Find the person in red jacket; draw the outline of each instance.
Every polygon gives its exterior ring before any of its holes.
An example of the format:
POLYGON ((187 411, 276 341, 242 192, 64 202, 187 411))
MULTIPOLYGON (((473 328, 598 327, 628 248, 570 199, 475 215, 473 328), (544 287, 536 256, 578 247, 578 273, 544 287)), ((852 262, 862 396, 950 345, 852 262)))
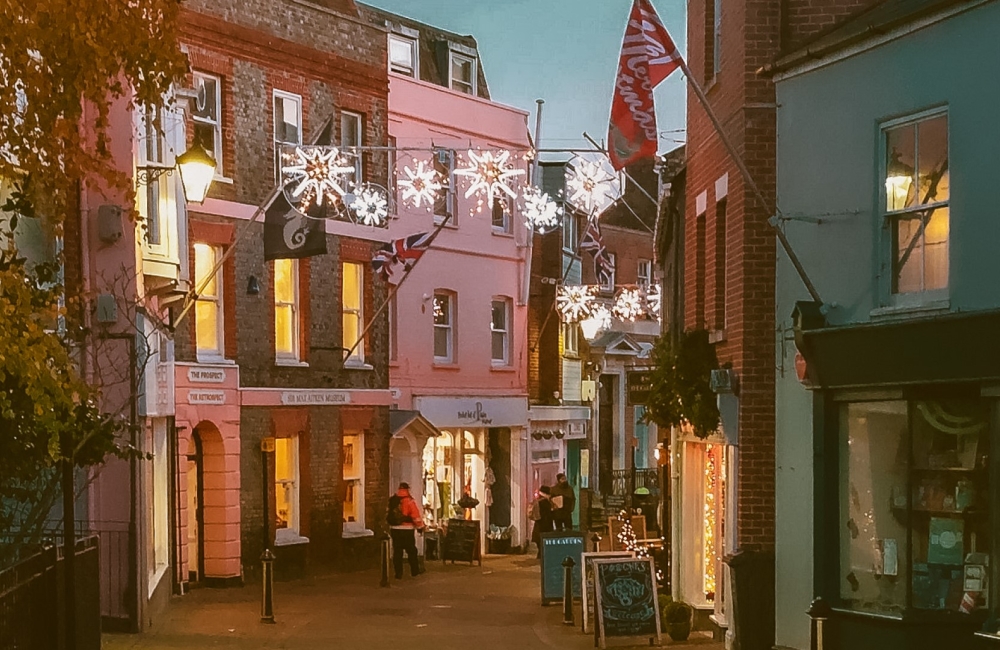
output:
POLYGON ((399 485, 398 491, 389 500, 389 507, 387 516, 393 548, 393 562, 396 579, 401 579, 403 574, 403 555, 405 550, 410 567, 411 576, 417 576, 420 572, 416 544, 415 531, 425 529, 418 503, 412 498, 408 483, 404 482, 399 485))

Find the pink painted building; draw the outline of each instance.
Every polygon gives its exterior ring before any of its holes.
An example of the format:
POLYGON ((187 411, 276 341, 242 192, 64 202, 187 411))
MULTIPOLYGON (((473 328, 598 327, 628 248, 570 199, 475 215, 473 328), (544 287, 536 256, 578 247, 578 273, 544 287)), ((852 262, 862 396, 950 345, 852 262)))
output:
POLYGON ((391 481, 407 480, 423 504, 425 517, 436 523, 463 513, 455 505, 465 492, 480 502, 473 512, 486 532, 490 525, 515 527, 513 545, 525 543, 530 486, 527 480, 527 309, 525 298, 526 229, 514 201, 489 204, 475 195, 466 199, 467 181, 453 172, 467 165, 469 150, 509 150, 514 165, 525 172, 512 182, 518 188, 528 181, 527 112, 491 102, 474 38, 450 33, 394 15, 379 13, 388 26, 390 59, 389 134, 396 147, 396 176, 402 178, 421 161, 436 168, 450 183, 433 208, 414 209, 400 201, 389 231, 393 238, 432 231, 446 219, 439 235, 398 291, 390 313, 390 381, 397 409, 417 412, 439 430, 438 436, 421 437, 412 425, 393 432, 391 481))

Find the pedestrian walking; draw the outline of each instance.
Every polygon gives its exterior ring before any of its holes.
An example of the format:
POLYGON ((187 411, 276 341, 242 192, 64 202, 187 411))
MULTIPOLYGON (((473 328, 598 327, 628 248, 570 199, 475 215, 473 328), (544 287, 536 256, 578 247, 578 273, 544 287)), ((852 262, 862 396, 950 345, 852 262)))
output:
POLYGON ((421 572, 418 558, 415 533, 424 529, 424 523, 421 516, 420 509, 411 495, 408 483, 402 481, 395 495, 390 497, 388 507, 387 522, 390 527, 390 532, 393 548, 393 562, 396 580, 401 579, 403 575, 403 556, 405 551, 410 566, 411 576, 415 577, 421 572))
POLYGON ((551 500, 553 507, 553 517, 555 530, 571 530, 573 527, 572 517, 576 501, 576 497, 572 487, 568 482, 565 474, 561 473, 557 475, 557 484, 551 490, 551 500))
POLYGON ((541 558, 541 533, 552 532, 554 529, 552 506, 550 499, 551 489, 547 486, 543 485, 539 489, 535 499, 532 504, 531 513, 531 518, 533 521, 532 540, 537 546, 537 557, 541 558))

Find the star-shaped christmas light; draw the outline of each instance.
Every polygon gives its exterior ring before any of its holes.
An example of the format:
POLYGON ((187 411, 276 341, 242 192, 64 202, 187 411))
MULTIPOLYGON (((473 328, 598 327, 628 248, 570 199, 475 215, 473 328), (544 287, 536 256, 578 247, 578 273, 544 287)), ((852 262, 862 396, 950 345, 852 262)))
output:
POLYGON ((303 213, 313 205, 335 204, 347 193, 345 189, 349 176, 355 172, 355 166, 335 147, 296 147, 290 161, 281 169, 286 195, 294 207, 303 213))
POLYGON ((353 202, 349 206, 355 217, 357 223, 374 227, 384 226, 387 222, 389 211, 388 199, 384 191, 378 186, 366 183, 355 190, 353 202))
POLYGON ((533 186, 528 186, 521 192, 524 203, 523 213, 525 217, 527 226, 535 231, 543 234, 552 230, 560 225, 563 209, 545 193, 533 186))
POLYGON ((516 169, 509 163, 510 151, 502 150, 496 153, 490 150, 479 152, 468 150, 469 166, 464 168, 455 170, 455 175, 470 178, 470 185, 465 194, 466 199, 478 193, 482 193, 488 199, 489 203, 505 194, 512 199, 517 199, 517 194, 509 184, 510 180, 525 174, 525 170, 516 169))
POLYGON ((598 304, 591 309, 589 316, 585 319, 593 322, 595 332, 606 331, 611 329, 613 320, 611 312, 605 304, 598 304))
POLYGON ((556 301, 557 307, 565 322, 579 322, 590 314, 596 293, 595 287, 587 285, 558 286, 556 301))
POLYGON ((651 284, 646 291, 646 302, 648 311, 659 320, 661 313, 661 305, 662 299, 661 286, 658 284, 651 284))
POLYGON ((440 179, 440 174, 434 169, 426 165, 424 161, 417 161, 415 170, 406 165, 403 170, 406 177, 397 181, 402 191, 402 200, 419 209, 426 202, 428 210, 433 208, 440 192, 444 189, 440 179))
POLYGON ((633 321, 645 314, 643 297, 641 293, 638 289, 621 289, 617 296, 612 311, 617 318, 622 321, 633 321))
POLYGON ((575 207, 592 216, 599 215, 621 196, 621 180, 605 157, 592 160, 577 157, 568 164, 566 175, 567 200, 575 207))

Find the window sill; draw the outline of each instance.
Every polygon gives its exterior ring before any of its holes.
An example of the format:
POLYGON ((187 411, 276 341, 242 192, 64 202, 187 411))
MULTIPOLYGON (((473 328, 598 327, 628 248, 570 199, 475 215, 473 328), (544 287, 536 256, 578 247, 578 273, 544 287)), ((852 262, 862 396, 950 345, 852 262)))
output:
POLYGON ((581 361, 582 357, 580 356, 579 352, 568 352, 564 351, 563 356, 562 354, 563 359, 573 361, 581 361))
POLYGON ((275 546, 278 547, 301 545, 310 543, 309 538, 301 536, 293 532, 289 532, 286 534, 281 534, 285 529, 276 532, 275 542, 275 546))
POLYGON ((374 370, 374 366, 370 364, 362 362, 345 362, 343 365, 343 369, 347 370, 351 370, 370 371, 374 370))
POLYGON ((275 359, 274 365, 280 367, 287 367, 308 368, 309 366, 308 362, 301 361, 292 359, 275 359))
POLYGON ((222 356, 198 354, 196 356, 196 362, 200 364, 211 365, 218 365, 235 366, 236 364, 235 360, 227 359, 222 356))
MULTIPOLYGON (((458 225, 453 216, 448 218, 447 223, 442 227, 446 228, 456 230, 458 229, 458 225)), ((441 225, 445 218, 444 216, 440 215, 434 215, 434 225, 441 225)))
POLYGON ((451 362, 446 362, 436 361, 432 364, 434 369, 447 370, 451 370, 455 371, 460 370, 459 364, 451 362))
POLYGON ((232 178, 221 175, 215 175, 213 178, 213 183, 221 183, 227 185, 233 185, 234 181, 232 178))
POLYGON ((374 532, 368 529, 352 530, 344 529, 342 532, 342 538, 345 539, 365 538, 374 537, 374 532))
POLYGON ((503 230, 495 227, 492 230, 492 235, 502 237, 513 239, 514 238, 514 234, 504 229, 503 230))
POLYGON ((518 369, 514 367, 509 365, 502 365, 499 364, 491 366, 491 372, 504 373, 515 373, 518 369))
POLYGON ((905 304, 882 307, 871 310, 870 315, 873 320, 882 319, 900 318, 945 312, 950 310, 950 299, 940 299, 938 300, 932 300, 919 304, 905 304))

